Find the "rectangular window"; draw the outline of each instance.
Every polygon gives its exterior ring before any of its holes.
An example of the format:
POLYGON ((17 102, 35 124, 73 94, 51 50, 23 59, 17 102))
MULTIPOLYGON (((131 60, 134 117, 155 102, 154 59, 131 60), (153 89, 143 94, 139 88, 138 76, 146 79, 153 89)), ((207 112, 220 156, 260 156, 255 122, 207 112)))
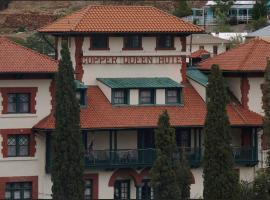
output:
POLYGON ((154 194, 153 189, 150 185, 150 181, 149 179, 145 179, 143 180, 142 181, 142 185, 138 187, 137 188, 137 200, 150 200, 154 199, 154 194))
POLYGON ((61 41, 62 43, 66 42, 67 43, 69 48, 71 47, 71 37, 65 36, 63 36, 61 41))
POLYGON ((167 89, 166 92, 166 104, 177 104, 181 103, 180 90, 181 89, 167 89))
POLYGON ((157 44, 156 49, 174 49, 174 37, 170 35, 161 35, 163 36, 159 36, 155 39, 157 39, 157 44))
POLYGON ((177 146, 179 147, 183 147, 187 148, 191 146, 191 138, 190 131, 186 129, 179 129, 177 130, 176 131, 176 138, 177 146))
POLYGON ((82 89, 77 89, 76 92, 76 97, 80 105, 81 106, 85 106, 86 104, 86 90, 82 89))
POLYGON ((12 200, 18 199, 21 200, 31 200, 32 198, 32 183, 30 182, 19 182, 17 183, 8 183, 6 184, 5 199, 12 200))
POLYGON ((139 92, 139 103, 142 104, 154 104, 155 102, 155 90, 151 89, 141 89, 139 92))
POLYGON ((132 35, 130 36, 125 36, 124 39, 124 45, 123 50, 127 49, 128 50, 142 50, 142 40, 141 36, 137 35, 132 35))
POLYGON ((8 96, 8 103, 7 112, 10 113, 30 113, 30 94, 28 93, 9 93, 8 96))
POLYGON ((199 49, 202 50, 204 49, 204 46, 199 46, 199 49))
POLYGON ((93 181, 92 179, 89 179, 85 180, 85 190, 84 197, 85 195, 85 200, 92 200, 93 198, 93 181))
POLYGON ((104 35, 95 35, 91 36, 91 39, 90 50, 109 50, 109 41, 108 36, 104 35))
POLYGON ((216 46, 213 46, 213 54, 216 55, 218 54, 218 46, 214 45, 216 46))
POLYGON ((130 180, 118 180, 115 182, 114 191, 114 199, 121 200, 126 200, 130 199, 130 180))
POLYGON ((112 91, 112 103, 115 104, 128 104, 128 91, 124 89, 116 89, 112 91))
POLYGON ((29 156, 29 150, 30 146, 29 135, 9 135, 8 138, 7 142, 8 148, 8 157, 16 157, 25 156, 29 156))

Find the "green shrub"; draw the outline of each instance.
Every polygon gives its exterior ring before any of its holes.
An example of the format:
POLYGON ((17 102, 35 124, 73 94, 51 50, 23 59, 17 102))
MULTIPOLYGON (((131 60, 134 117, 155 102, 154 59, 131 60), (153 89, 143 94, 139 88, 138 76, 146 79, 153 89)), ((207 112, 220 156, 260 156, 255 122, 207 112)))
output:
POLYGON ((269 175, 268 175, 264 172, 260 171, 262 172, 258 172, 256 177, 254 181, 253 188, 254 200, 270 200, 270 182, 269 175))
POLYGON ((253 200, 253 188, 252 183, 245 181, 240 181, 240 200, 253 200))
POLYGON ((252 23, 252 26, 253 30, 257 30, 261 28, 266 26, 267 24, 267 19, 264 17, 259 18, 258 20, 254 20, 252 23))

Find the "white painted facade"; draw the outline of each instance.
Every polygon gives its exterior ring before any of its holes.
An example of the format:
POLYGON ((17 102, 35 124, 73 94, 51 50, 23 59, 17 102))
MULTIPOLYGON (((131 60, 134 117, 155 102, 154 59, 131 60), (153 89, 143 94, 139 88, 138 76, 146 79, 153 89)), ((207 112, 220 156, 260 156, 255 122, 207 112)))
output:
MULTIPOLYGON (((0 87, 37 87, 36 102, 36 113, 34 114, 0 114, 0 125, 1 129, 8 129, 13 128, 11 129, 20 128, 31 128, 37 123, 45 117, 50 114, 51 108, 51 95, 49 89, 51 83, 51 79, 36 79, 34 80, 30 79, 28 80, 0 80, 0 87)), ((1 103, 0 106, 0 113, 2 113, 3 108, 1 103)), ((2 102, 3 101, 2 96, 0 91, 0 102, 2 102)))
MULTIPOLYGON (((96 78, 111 78, 118 77, 116 78, 126 77, 124 78, 131 77, 135 78, 140 77, 169 77, 173 80, 180 83, 182 78, 180 73, 181 65, 177 64, 136 64, 132 65, 118 64, 84 64, 83 67, 84 72, 83 81, 84 85, 97 85, 96 78)), ((83 56, 140 56, 144 55, 144 56, 177 55, 182 55, 186 53, 181 52, 182 47, 181 44, 180 37, 175 37, 174 43, 176 50, 155 50, 156 46, 156 37, 142 37, 142 46, 143 50, 122 50, 123 46, 123 37, 109 37, 109 50, 89 50, 90 44, 90 37, 84 37, 83 46, 83 56)), ((75 41, 74 37, 70 37, 70 51, 71 55, 75 55, 75 41)), ((59 38, 58 45, 58 53, 60 56, 61 42, 61 38, 59 38)), ((75 65, 75 56, 71 56, 74 67, 75 65)))
MULTIPOLYGON (((50 179, 50 175, 45 173, 45 135, 41 134, 35 134, 36 148, 36 152, 34 157, 6 157, 4 158, 1 150, 4 146, 0 145, 0 177, 29 176, 38 176, 38 189, 39 193, 37 197, 47 199, 45 198, 50 198, 52 184, 50 179)), ((0 80, 0 87, 8 87, 12 88, 17 87, 37 87, 36 102, 36 114, 0 114, 0 125, 1 129, 30 129, 37 123, 45 117, 50 114, 52 106, 51 103, 51 94, 49 90, 50 86, 52 80, 48 79, 23 79, 19 80, 0 80)), ((3 137, 0 133, 0 144, 2 144, 3 137)), ((2 113, 3 108, 1 103, 0 109, 0 113, 2 113)), ((3 100, 1 93, 0 94, 0 102, 4 101, 3 100)))
POLYGON ((248 95, 248 99, 249 99, 248 103, 249 109, 262 115, 264 114, 263 110, 262 109, 262 93, 261 86, 264 80, 264 78, 262 77, 250 77, 248 78, 249 82, 250 88, 248 95))
MULTIPOLYGON (((98 85, 110 103, 111 101, 111 89, 104 84, 96 80, 97 78, 146 77, 168 77, 179 83, 182 81, 181 70, 181 65, 177 64, 150 64, 146 65, 140 64, 133 65, 115 64, 83 64, 84 73, 83 80, 84 85, 98 85)), ((52 182, 49 174, 45 172, 45 153, 46 145, 45 134, 38 133, 35 135, 36 141, 36 152, 35 157, 27 158, 4 158, 0 150, 0 177, 27 176, 38 176, 38 198, 50 199, 52 182)), ((38 87, 36 99, 36 114, 14 114, 16 115, 4 114, 0 115, 0 129, 31 128, 50 113, 51 109, 51 101, 50 86, 51 80, 43 79, 40 80, 0 80, 0 87, 38 87)), ((89 56, 93 55, 100 56, 131 55, 133 56, 150 55, 179 55, 183 54, 179 36, 174 39, 176 50, 155 50, 156 44, 155 37, 142 37, 143 50, 137 51, 133 51, 122 50, 123 44, 123 37, 109 37, 109 44, 110 50, 103 50, 95 51, 89 50, 90 44, 90 38, 85 36, 83 44, 83 56, 89 56)), ((99 199, 109 199, 113 198, 114 188, 108 186, 109 181, 114 171, 113 170, 95 169, 84 172, 87 173, 98 173, 99 199)), ((138 148, 138 131, 134 130, 118 130, 117 135, 117 142, 113 136, 112 141, 113 144, 117 143, 117 149, 121 150, 138 148)), ((106 150, 110 149, 110 136, 109 131, 89 131, 87 135, 87 146, 93 143, 92 150, 106 150)), ((198 198, 202 197, 203 191, 203 180, 202 175, 203 171, 201 167, 191 169, 196 183, 191 185, 191 198, 198 198)), ((256 167, 249 167, 237 166, 240 170, 240 178, 243 180, 251 180, 254 178, 256 167)), ((130 105, 139 105, 139 89, 131 89, 129 93, 130 105)), ((197 91, 205 102, 206 94, 205 87, 192 80, 188 80, 197 91)), ((156 89, 156 104, 165 104, 165 89, 156 89)), ((70 41, 70 51, 73 64, 75 67, 75 42, 73 36, 70 41)), ((232 144, 235 146, 240 146, 240 129, 233 132, 233 140, 232 144)), ((239 99, 239 88, 235 87, 239 80, 229 80, 229 86, 239 99)), ((136 190, 133 180, 129 177, 123 177, 131 180, 131 193, 130 197, 136 199, 136 190)), ((195 132, 192 128, 191 135, 191 147, 200 142, 198 136, 195 143, 195 132)), ((255 87, 251 86, 251 90, 250 95, 257 90, 259 80, 255 79, 250 79, 250 84, 256 82, 255 87)), ((255 109, 258 99, 250 96, 250 107, 255 109)), ((58 43, 59 56, 60 52, 61 38, 58 43)), ((224 52, 226 47, 220 47, 219 50, 224 52)), ((203 133, 201 141, 203 149, 203 133)), ((3 138, 0 135, 0 145, 3 138)), ((0 112, 4 109, 0 106, 0 112)), ((2 98, 0 94, 0 102, 2 98)))

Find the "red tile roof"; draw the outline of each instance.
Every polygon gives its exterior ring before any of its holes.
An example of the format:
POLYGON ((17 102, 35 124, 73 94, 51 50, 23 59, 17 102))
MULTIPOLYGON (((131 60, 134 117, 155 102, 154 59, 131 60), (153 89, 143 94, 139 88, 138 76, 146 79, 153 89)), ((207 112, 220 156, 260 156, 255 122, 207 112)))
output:
POLYGON ((72 14, 62 18, 40 29, 39 32, 49 33, 70 32, 89 32, 100 33, 98 32, 107 33, 119 33, 132 32, 136 33, 143 32, 156 32, 189 33, 203 32, 203 30, 197 26, 187 22, 183 20, 165 12, 154 7, 146 6, 89 6, 85 8, 72 14))
POLYGON ((196 51, 192 53, 191 52, 190 58, 202 58, 202 56, 206 54, 210 54, 211 53, 203 49, 200 49, 196 51))
MULTIPOLYGON (((206 104, 190 84, 186 84, 184 88, 184 106, 112 106, 100 89, 96 86, 90 86, 88 89, 88 108, 81 108, 81 128, 88 129, 98 129, 121 128, 156 127, 157 121, 159 116, 163 110, 167 109, 170 116, 171 124, 174 126, 203 126, 206 114, 206 104)), ((247 125, 254 126, 262 126, 262 117, 255 113, 245 109, 238 105, 229 104, 228 107, 228 113, 231 124, 235 126, 243 126, 247 125)), ((54 118, 52 114, 39 122, 35 127, 38 129, 54 129, 54 118)))
POLYGON ((212 58, 207 59, 203 61, 198 64, 200 69, 205 70, 210 70, 213 64, 218 64, 220 68, 224 71, 247 72, 264 72, 267 64, 267 60, 270 56, 270 43, 264 40, 260 39, 255 39, 248 42, 228 51, 218 55, 212 58))
POLYGON ((37 52, 27 48, 19 45, 6 38, 0 37, 0 73, 55 73, 57 70, 58 66, 58 62, 48 57, 37 52))

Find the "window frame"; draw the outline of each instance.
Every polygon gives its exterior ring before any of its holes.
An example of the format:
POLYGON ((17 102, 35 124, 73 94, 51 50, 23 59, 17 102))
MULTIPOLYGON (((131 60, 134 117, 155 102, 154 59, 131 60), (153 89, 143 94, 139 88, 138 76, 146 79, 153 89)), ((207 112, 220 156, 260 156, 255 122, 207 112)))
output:
POLYGON ((126 200, 130 199, 131 193, 130 195, 131 191, 130 185, 130 180, 128 179, 124 179, 126 180, 116 180, 114 184, 114 198, 120 200, 126 200), (127 198, 122 198, 122 194, 121 196, 122 192, 121 183, 125 183, 129 184, 127 186, 127 198), (116 198, 116 192, 115 194, 116 187, 118 187, 117 185, 121 186, 118 188, 120 196, 121 197, 116 198))
POLYGON ((93 196, 93 184, 94 180, 91 178, 86 178, 85 180, 84 178, 85 184, 85 188, 84 186, 85 190, 90 188, 91 192, 91 194, 90 198, 86 198, 85 192, 84 195, 84 199, 87 200, 93 200, 94 199, 93 196), (86 181, 90 181, 91 185, 91 187, 87 187, 86 185, 86 181))
POLYGON ((87 105, 87 90, 85 89, 76 89, 76 99, 77 99, 80 106, 81 107, 86 107, 87 105), (80 94, 80 99, 77 98, 77 93, 79 92, 80 94))
POLYGON ((127 35, 123 37, 123 46, 122 50, 143 50, 142 43, 142 36, 140 35, 127 35), (128 38, 129 37, 135 37, 133 36, 138 36, 139 38, 139 47, 128 47, 126 46, 128 38))
POLYGON ((20 191, 20 199, 31 200, 33 197, 33 183, 30 181, 26 181, 22 182, 9 182, 5 183, 5 192, 4 196, 6 196, 6 193, 9 192, 11 193, 11 198, 8 199, 12 200, 14 199, 14 192, 16 191, 20 191), (24 192, 25 191, 29 191, 30 193, 30 198, 23 198, 24 192), (25 187, 24 184, 28 184, 31 186, 29 187, 25 187), (15 185, 18 184, 21 186, 18 188, 16 188, 15 185), (9 186, 10 185, 12 186, 9 186))
POLYGON ((189 129, 176 129, 176 144, 178 148, 191 148, 191 130, 189 129), (184 140, 183 141, 184 137, 183 136, 184 134, 188 134, 185 136, 189 137, 187 139, 187 144, 188 142, 187 146, 183 146, 184 140))
POLYGON ((156 36, 156 46, 155 50, 173 50, 177 49, 175 47, 175 41, 174 43, 175 37, 172 35, 158 35, 160 36, 156 36), (163 47, 159 46, 159 43, 163 36, 164 37, 165 37, 168 36, 171 38, 171 47, 163 47))
POLYGON ((2 100, 3 98, 2 105, 3 109, 2 110, 2 114, 8 114, 12 115, 21 114, 36 114, 36 97, 38 89, 37 87, 2 87, 0 88, 0 92, 2 95, 2 100), (30 93, 30 112, 28 113, 8 113, 8 94, 10 93, 30 93))
POLYGON ((90 46, 89 50, 110 50, 109 45, 109 36, 107 35, 91 35, 90 38, 90 46), (99 47, 101 48, 95 47, 93 45, 93 41, 96 39, 93 37, 102 37, 100 36, 105 37, 107 38, 105 38, 106 40, 106 47, 99 47))
POLYGON ((31 141, 30 141, 31 139, 29 134, 9 134, 7 137, 7 157, 28 157, 32 156, 30 155, 31 141), (25 145, 20 145, 19 142, 20 137, 22 137, 22 136, 26 137, 28 141, 27 147, 28 149, 27 155, 20 155, 20 147, 23 146, 27 146, 25 145), (9 146, 16 146, 15 147, 15 155, 9 155, 9 146), (15 145, 9 145, 8 142, 8 141, 10 137, 15 137, 15 143, 16 141, 15 145))
POLYGON ((178 104, 176 105, 182 104, 182 89, 180 88, 166 88, 165 91, 165 104, 173 105, 178 104), (169 102, 168 100, 169 96, 168 98, 168 92, 171 91, 173 91, 171 90, 177 91, 177 97, 178 101, 176 102, 169 102))
POLYGON ((152 88, 143 88, 139 89, 139 104, 142 105, 152 105, 156 103, 156 90, 152 88), (149 103, 143 103, 141 99, 142 98, 142 94, 140 94, 144 91, 150 91, 151 96, 150 99, 151 97, 151 102, 149 103))
POLYGON ((200 45, 199 48, 199 50, 204 50, 204 45, 200 45))
MULTIPOLYGON (((153 200, 154 198, 154 194, 153 187, 150 186, 150 198, 143 198, 142 191, 142 187, 143 185, 139 186, 137 186, 136 189, 136 199, 138 200, 142 200, 146 199, 149 200, 153 200)), ((151 180, 149 179, 144 179, 143 178, 142 183, 147 184, 149 184, 151 180)))
POLYGON ((213 54, 216 55, 218 54, 218 45, 213 45, 213 54))
POLYGON ((71 37, 67 36, 62 36, 61 39, 61 46, 65 41, 68 45, 68 48, 72 47, 71 46, 71 37))
POLYGON ((111 89, 111 96, 112 100, 111 98, 111 103, 114 105, 129 105, 129 90, 127 89, 122 88, 118 88, 116 89, 111 89), (118 91, 121 90, 124 92, 124 103, 116 103, 115 100, 115 92, 118 91))
POLYGON ((31 93, 7 93, 7 114, 22 114, 31 113, 31 93), (28 103, 28 111, 26 112, 20 112, 20 107, 21 103, 28 103), (28 97, 28 102, 19 102, 20 98, 19 96, 21 95, 27 95, 28 97), (10 103, 16 104, 15 112, 10 112, 8 109, 10 103), (14 102, 9 102, 9 95, 15 95, 15 97, 16 101, 14 102))

